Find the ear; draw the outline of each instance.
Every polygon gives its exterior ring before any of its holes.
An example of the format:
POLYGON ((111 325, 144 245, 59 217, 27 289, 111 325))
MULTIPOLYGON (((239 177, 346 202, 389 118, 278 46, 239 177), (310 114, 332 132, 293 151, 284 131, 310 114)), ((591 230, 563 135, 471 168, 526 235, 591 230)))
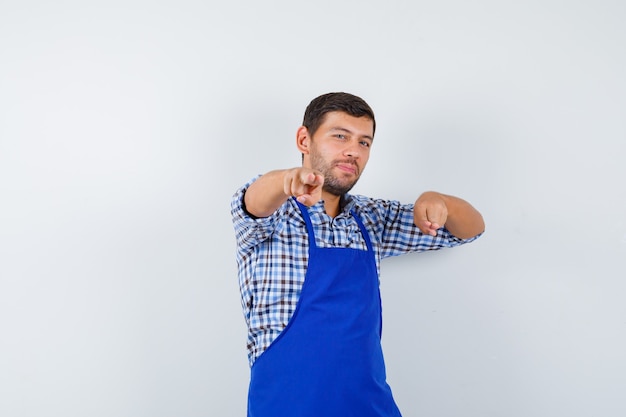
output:
POLYGON ((297 145, 298 150, 303 154, 308 154, 310 145, 310 138, 308 130, 305 126, 301 126, 297 131, 296 139, 297 145))

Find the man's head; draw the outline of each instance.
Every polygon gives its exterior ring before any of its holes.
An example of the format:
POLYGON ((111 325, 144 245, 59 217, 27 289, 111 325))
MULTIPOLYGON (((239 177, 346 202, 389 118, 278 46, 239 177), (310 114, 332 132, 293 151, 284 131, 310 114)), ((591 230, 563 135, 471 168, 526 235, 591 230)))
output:
POLYGON ((327 113, 332 112, 343 112, 354 117, 365 117, 371 119, 373 126, 373 131, 375 134, 376 125, 374 113, 370 107, 364 100, 357 96, 347 93, 339 92, 323 94, 312 100, 305 110, 304 119, 302 124, 308 129, 309 133, 313 136, 321 124, 323 123, 327 113))
POLYGON ((367 163, 374 135, 375 125, 373 110, 361 98, 345 93, 330 93, 319 97, 313 100, 306 109, 303 125, 298 129, 297 138, 297 145, 303 156, 303 166, 319 171, 324 177, 323 191, 336 196, 340 196, 346 193, 355 185, 367 163))

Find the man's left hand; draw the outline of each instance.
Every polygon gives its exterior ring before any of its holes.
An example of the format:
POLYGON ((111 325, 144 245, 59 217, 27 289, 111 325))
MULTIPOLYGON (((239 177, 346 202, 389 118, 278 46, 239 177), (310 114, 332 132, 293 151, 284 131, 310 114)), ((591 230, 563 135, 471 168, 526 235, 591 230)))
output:
POLYGON ((417 227, 424 233, 433 236, 437 236, 437 230, 445 225, 448 217, 448 209, 444 197, 439 193, 430 191, 424 193, 416 200, 414 208, 414 220, 417 227))

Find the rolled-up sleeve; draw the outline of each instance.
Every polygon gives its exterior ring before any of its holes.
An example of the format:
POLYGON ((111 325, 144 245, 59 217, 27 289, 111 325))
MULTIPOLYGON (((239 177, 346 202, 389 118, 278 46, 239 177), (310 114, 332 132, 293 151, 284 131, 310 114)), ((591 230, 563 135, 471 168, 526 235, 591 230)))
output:
POLYGON ((231 200, 231 214, 236 237, 237 244, 239 251, 245 251, 268 239, 271 235, 275 228, 279 214, 278 211, 267 217, 259 218, 254 217, 246 211, 244 200, 245 193, 249 187, 260 176, 257 176, 236 191, 231 200))

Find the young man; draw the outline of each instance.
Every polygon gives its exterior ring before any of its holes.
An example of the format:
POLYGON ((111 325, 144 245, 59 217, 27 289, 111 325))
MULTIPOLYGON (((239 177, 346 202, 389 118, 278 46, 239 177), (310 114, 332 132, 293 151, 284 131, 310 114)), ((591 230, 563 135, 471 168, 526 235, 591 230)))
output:
POLYGON ((369 105, 359 97, 345 93, 331 93, 315 98, 306 109, 303 124, 297 131, 296 145, 302 156, 302 167, 272 171, 256 178, 235 192, 231 208, 238 246, 237 257, 242 304, 248 328, 248 352, 251 370, 248 404, 248 417, 394 417, 401 416, 387 384, 381 344, 381 311, 378 276, 381 258, 403 254, 455 246, 472 241, 484 231, 484 223, 481 214, 464 200, 435 192, 424 192, 412 205, 348 194, 365 168, 374 139, 375 117, 369 105))

